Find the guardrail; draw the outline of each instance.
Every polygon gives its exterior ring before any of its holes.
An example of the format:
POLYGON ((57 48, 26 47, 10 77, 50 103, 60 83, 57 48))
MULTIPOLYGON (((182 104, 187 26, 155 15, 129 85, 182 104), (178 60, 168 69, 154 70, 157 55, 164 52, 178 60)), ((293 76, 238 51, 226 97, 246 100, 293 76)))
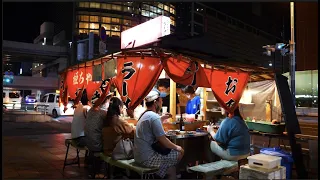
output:
POLYGON ((42 114, 46 115, 47 108, 50 106, 46 104, 28 103, 3 103, 3 113, 8 113, 13 112, 11 113, 18 112, 19 112, 27 114, 39 114, 35 112, 40 112, 42 114), (36 111, 35 108, 36 107, 44 107, 39 109, 41 109, 40 111, 36 111), (30 113, 25 113, 28 112, 30 113))

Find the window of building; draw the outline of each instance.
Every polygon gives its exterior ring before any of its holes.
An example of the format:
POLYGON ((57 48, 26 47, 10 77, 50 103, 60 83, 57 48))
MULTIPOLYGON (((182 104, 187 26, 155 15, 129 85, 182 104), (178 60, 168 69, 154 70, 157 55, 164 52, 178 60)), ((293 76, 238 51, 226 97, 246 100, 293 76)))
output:
POLYGON ((157 11, 158 14, 162 15, 163 14, 163 10, 158 8, 157 11))
POLYGON ((117 32, 111 31, 111 36, 114 37, 120 37, 120 32, 117 32))
POLYGON ((119 11, 123 10, 122 9, 121 7, 123 6, 117 5, 112 5, 112 10, 119 11))
POLYGON ((100 3, 90 2, 90 8, 100 8, 100 3))
POLYGON ((149 17, 150 15, 149 16, 149 11, 143 10, 142 9, 141 14, 143 16, 145 16, 149 17))
POLYGON ((99 29, 99 24, 97 23, 90 23, 90 29, 99 29))
POLYGON ((112 23, 116 23, 120 24, 120 19, 118 18, 112 18, 112 22, 111 20, 112 23))
POLYGON ((126 26, 122 26, 122 31, 124 31, 130 29, 132 27, 126 26))
POLYGON ((89 16, 84 15, 80 15, 80 19, 79 17, 80 21, 84 21, 88 22, 89 20, 89 16))
POLYGON ((79 34, 88 34, 88 30, 86 29, 79 29, 79 34))
POLYGON ((131 13, 132 12, 132 8, 127 6, 124 6, 123 9, 124 12, 130 12, 131 13))
POLYGON ((142 9, 150 11, 148 10, 150 10, 150 6, 146 4, 142 4, 142 9))
POLYGON ((79 2, 79 7, 85 8, 89 8, 89 2, 79 2))
POLYGON ((55 95, 51 94, 49 94, 48 101, 49 102, 54 102, 54 99, 55 95))
POLYGON ((111 32, 110 31, 106 31, 106 35, 110 37, 111 36, 111 32))
POLYGON ((151 12, 150 13, 150 17, 154 18, 158 16, 158 14, 151 12))
POLYGON ((120 26, 118 25, 111 25, 111 30, 114 31, 120 31, 120 26))
POLYGON ((169 7, 166 5, 164 5, 164 9, 165 11, 169 11, 169 7))
POLYGON ((175 18, 172 16, 170 16, 170 24, 174 26, 176 25, 175 22, 175 18))
POLYGON ((157 8, 152 6, 150 6, 150 11, 156 13, 157 12, 157 8))
POLYGON ((99 34, 99 30, 94 30, 90 29, 89 32, 93 32, 95 34, 99 34))
POLYGON ((170 12, 171 14, 175 14, 175 9, 174 8, 170 8, 170 12))
POLYGON ((110 23, 111 22, 111 18, 109 17, 102 17, 101 19, 102 23, 110 23))
POLYGON ((195 23, 194 27, 194 31, 197 33, 202 34, 203 32, 203 26, 197 25, 195 23))
POLYGON ((202 24, 203 24, 203 16, 196 13, 194 13, 194 21, 199 23, 202 24))
POLYGON ((99 17, 97 16, 90 16, 90 22, 99 22, 99 17))
POLYGON ((131 20, 124 19, 123 22, 124 25, 131 25, 131 20))
POLYGON ((163 4, 162 3, 158 3, 158 8, 163 9, 163 4))
POLYGON ((79 24, 79 28, 89 28, 89 23, 84 23, 80 22, 79 24))
POLYGON ((110 24, 102 24, 101 26, 105 28, 105 30, 110 30, 111 28, 110 24))
POLYGON ((108 4, 102 3, 101 6, 102 10, 103 9, 111 10, 111 4, 108 4))

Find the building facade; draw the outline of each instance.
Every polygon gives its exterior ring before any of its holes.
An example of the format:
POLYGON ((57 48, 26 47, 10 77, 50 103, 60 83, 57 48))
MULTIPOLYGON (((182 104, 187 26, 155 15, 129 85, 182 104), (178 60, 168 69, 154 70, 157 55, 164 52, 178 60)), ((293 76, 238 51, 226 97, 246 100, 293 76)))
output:
POLYGON ((191 3, 176 3, 177 13, 177 23, 176 32, 183 33, 190 33, 190 35, 206 35, 212 37, 216 43, 220 44, 220 47, 225 49, 226 51, 225 57, 242 61, 248 63, 256 64, 262 66, 272 68, 276 67, 276 70, 280 72, 282 71, 286 72, 288 69, 288 63, 277 53, 270 56, 263 55, 264 50, 262 46, 275 44, 282 41, 281 39, 262 30, 252 26, 236 18, 230 16, 207 5, 199 2, 195 2, 191 3))
POLYGON ((174 4, 159 2, 91 2, 77 2, 75 10, 76 15, 75 20, 75 27, 76 41, 88 38, 89 31, 95 33, 94 56, 98 56, 99 36, 100 28, 103 27, 106 31, 106 44, 108 52, 119 51, 120 49, 120 38, 121 32, 151 19, 163 15, 171 18, 171 29, 173 33, 176 25, 176 10, 174 4))

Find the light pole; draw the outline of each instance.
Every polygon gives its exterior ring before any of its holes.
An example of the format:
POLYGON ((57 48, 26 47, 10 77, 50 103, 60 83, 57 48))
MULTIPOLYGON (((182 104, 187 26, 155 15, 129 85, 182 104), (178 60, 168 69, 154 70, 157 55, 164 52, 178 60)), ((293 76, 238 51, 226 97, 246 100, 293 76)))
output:
POLYGON ((294 2, 290 2, 290 15, 291 33, 290 50, 290 55, 291 59, 290 64, 291 62, 290 71, 290 84, 293 101, 294 105, 296 105, 295 102, 295 61, 295 49, 294 32, 294 2))

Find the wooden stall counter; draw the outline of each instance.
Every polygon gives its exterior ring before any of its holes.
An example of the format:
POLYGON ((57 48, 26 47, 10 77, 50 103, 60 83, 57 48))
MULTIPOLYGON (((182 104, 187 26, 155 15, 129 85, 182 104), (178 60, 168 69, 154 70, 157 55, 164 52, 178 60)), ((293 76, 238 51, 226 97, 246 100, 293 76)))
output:
MULTIPOLYGON (((206 125, 208 121, 195 121, 193 122, 184 122, 185 130, 186 131, 196 131, 197 128, 201 128, 206 125)), ((163 126, 165 131, 172 130, 179 130, 179 122, 173 122, 171 123, 163 123, 163 126)))

